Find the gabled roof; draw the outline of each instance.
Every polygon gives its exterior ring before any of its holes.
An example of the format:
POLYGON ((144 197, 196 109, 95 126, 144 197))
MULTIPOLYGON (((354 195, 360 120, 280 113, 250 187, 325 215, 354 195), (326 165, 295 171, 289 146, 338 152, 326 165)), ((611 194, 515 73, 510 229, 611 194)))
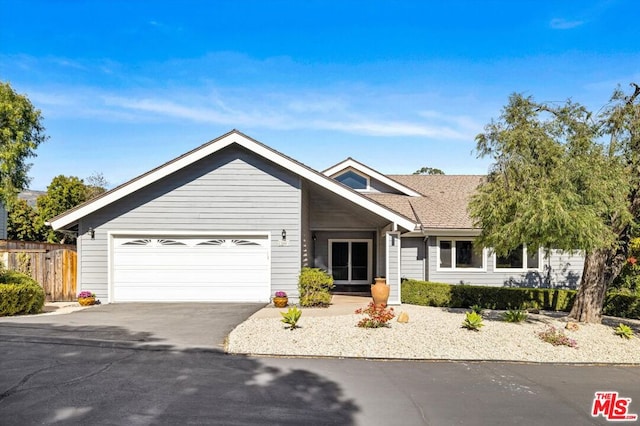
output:
POLYGON ((417 223, 390 208, 364 196, 342 184, 276 151, 236 130, 226 134, 127 182, 93 199, 51 219, 48 223, 55 229, 61 229, 73 226, 82 218, 123 198, 167 176, 192 164, 231 145, 236 144, 342 197, 390 221, 407 230, 412 231, 416 228, 417 223))
POLYGON ((408 196, 415 197, 421 196, 421 194, 413 189, 406 186, 390 177, 379 172, 349 157, 345 160, 323 171, 323 174, 332 178, 349 169, 353 169, 358 171, 387 185, 408 196))

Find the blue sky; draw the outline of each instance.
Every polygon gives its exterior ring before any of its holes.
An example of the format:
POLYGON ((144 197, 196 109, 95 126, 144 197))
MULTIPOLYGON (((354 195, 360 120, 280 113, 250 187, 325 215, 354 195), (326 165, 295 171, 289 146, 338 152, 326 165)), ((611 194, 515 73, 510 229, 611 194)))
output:
POLYGON ((448 174, 481 174, 487 172, 489 161, 476 158, 474 137, 499 113, 510 93, 521 92, 541 101, 563 101, 569 98, 596 110, 605 105, 617 84, 626 89, 631 81, 640 82, 640 7, 635 0, 584 1, 377 1, 301 1, 224 1, 48 0, 44 1, 0 0, 0 78, 28 96, 43 113, 48 141, 41 145, 31 167, 32 189, 44 189, 57 174, 85 177, 101 171, 113 187, 234 128, 320 171, 350 156, 384 173, 411 173, 425 165, 442 169, 448 174))

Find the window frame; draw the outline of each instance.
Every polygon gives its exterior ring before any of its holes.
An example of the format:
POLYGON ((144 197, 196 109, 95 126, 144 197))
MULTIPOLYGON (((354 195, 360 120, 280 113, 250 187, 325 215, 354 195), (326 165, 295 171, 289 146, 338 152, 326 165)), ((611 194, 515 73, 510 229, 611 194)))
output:
POLYGON ((356 170, 352 168, 347 168, 333 177, 333 179, 342 184, 350 188, 355 191, 362 192, 371 192, 371 178, 367 175, 356 170), (339 177, 348 173, 351 172, 358 176, 364 178, 366 182, 366 187, 362 189, 354 188, 338 180, 339 177))
POLYGON ((523 245, 523 266, 520 268, 506 268, 497 266, 497 256, 495 252, 492 252, 493 268, 494 272, 515 272, 538 271, 542 270, 541 264, 542 260, 542 248, 539 248, 537 253, 538 257, 538 262, 537 266, 532 268, 528 267, 528 251, 526 245, 523 245))
POLYGON ((332 256, 333 252, 333 243, 348 243, 348 280, 334 280, 334 284, 358 285, 367 284, 371 284, 373 280, 373 239, 349 239, 338 238, 334 239, 328 239, 328 255, 327 259, 328 273, 333 276, 333 260, 332 256), (367 280, 352 280, 352 243, 367 243, 367 280))
POLYGON ((456 261, 456 257, 457 242, 460 241, 470 242, 475 246, 475 237, 438 237, 436 240, 436 270, 439 272, 459 272, 463 271, 476 272, 487 272, 487 249, 483 247, 481 253, 482 267, 478 268, 470 267, 457 267, 456 261), (441 241, 447 241, 451 242, 451 259, 452 267, 441 267, 440 264, 440 245, 441 241))

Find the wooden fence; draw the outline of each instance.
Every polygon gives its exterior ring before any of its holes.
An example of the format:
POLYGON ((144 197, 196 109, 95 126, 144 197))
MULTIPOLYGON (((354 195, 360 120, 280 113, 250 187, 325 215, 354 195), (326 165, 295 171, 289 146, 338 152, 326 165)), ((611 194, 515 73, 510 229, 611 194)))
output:
POLYGON ((77 283, 77 258, 76 247, 72 245, 2 240, 0 244, 0 258, 6 268, 18 271, 29 275, 37 281, 44 289, 47 301, 72 301, 76 299, 77 283))

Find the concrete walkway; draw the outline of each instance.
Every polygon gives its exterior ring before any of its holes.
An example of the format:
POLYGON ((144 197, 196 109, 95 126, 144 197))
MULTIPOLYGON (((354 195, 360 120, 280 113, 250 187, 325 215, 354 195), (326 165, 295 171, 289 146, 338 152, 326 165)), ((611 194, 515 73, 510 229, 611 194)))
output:
POLYGON ((43 308, 43 312, 38 315, 52 315, 65 314, 86 309, 91 307, 89 306, 82 306, 77 302, 46 302, 43 308))
MULTIPOLYGON (((333 295, 331 305, 327 308, 300 308, 304 311, 304 315, 308 317, 322 317, 353 314, 355 310, 361 307, 365 307, 373 299, 369 296, 333 295)), ((43 308, 43 312, 35 316, 44 316, 65 314, 97 307, 101 305, 87 306, 82 306, 77 302, 46 302, 43 308)), ((295 305, 291 304, 286 308, 277 308, 269 304, 251 316, 255 318, 280 318, 280 312, 286 312, 287 308, 295 305)), ((35 317, 32 315, 26 315, 25 317, 35 317)), ((15 317, 5 317, 8 318, 17 318, 15 317)))
MULTIPOLYGON (((353 314, 355 310, 362 307, 366 307, 368 303, 372 301, 371 297, 342 295, 333 295, 331 305, 326 308, 309 308, 301 307, 305 317, 324 317, 353 314)), ((251 318, 281 318, 280 312, 286 312, 288 308, 277 308, 270 304, 253 314, 251 318)), ((290 304, 289 307, 294 306, 290 304)))

